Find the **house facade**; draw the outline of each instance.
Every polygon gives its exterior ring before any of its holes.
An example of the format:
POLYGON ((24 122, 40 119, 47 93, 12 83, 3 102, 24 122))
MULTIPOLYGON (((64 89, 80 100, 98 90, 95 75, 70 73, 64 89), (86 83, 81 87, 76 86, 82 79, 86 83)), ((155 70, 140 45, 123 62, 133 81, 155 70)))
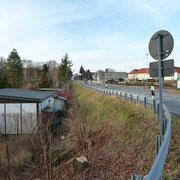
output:
POLYGON ((101 70, 97 71, 97 81, 101 82, 112 81, 122 82, 126 79, 127 79, 128 76, 126 72, 118 72, 112 71, 114 72, 105 71, 105 72, 101 70))
POLYGON ((133 70, 129 73, 128 74, 128 79, 131 80, 138 80, 143 81, 148 79, 152 79, 150 76, 150 69, 148 68, 143 68, 139 69, 135 69, 133 70))
POLYGON ((138 69, 136 69, 132 70, 129 74, 128 72, 128 79, 130 80, 134 80, 138 77, 137 76, 138 69))
POLYGON ((126 72, 105 72, 106 81, 107 81, 111 80, 109 81, 113 80, 119 82, 124 82, 124 80, 128 77, 126 72))
MULTIPOLYGON (((155 78, 150 77, 150 69, 148 68, 142 68, 140 69, 136 69, 132 70, 129 74, 128 72, 128 79, 131 80, 137 80, 144 81, 148 79, 157 79, 155 78)), ((164 77, 164 80, 177 80, 178 77, 179 79, 180 75, 180 67, 174 67, 174 76, 164 77)))
POLYGON ((96 72, 97 76, 97 81, 100 82, 105 81, 105 72, 103 70, 99 70, 96 72))

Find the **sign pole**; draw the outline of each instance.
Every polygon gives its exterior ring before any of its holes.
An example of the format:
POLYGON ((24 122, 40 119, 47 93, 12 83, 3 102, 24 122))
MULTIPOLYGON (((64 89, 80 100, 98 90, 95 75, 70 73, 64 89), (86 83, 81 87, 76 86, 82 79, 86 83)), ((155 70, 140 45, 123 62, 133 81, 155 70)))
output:
POLYGON ((160 34, 158 34, 157 36, 157 40, 158 56, 158 64, 159 80, 159 108, 160 112, 159 110, 160 122, 160 131, 161 141, 163 140, 164 130, 164 124, 163 120, 164 122, 162 107, 162 91, 163 87, 162 80, 162 37, 164 37, 160 34))

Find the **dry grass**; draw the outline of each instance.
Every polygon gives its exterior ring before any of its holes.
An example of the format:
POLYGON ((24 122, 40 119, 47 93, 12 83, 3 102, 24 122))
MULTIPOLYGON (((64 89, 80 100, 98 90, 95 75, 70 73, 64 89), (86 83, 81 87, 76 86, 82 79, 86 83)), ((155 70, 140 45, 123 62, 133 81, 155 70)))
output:
MULTIPOLYGON (((92 135, 96 142, 95 146, 89 151, 89 159, 92 165, 96 167, 95 169, 90 169, 86 172, 82 173, 80 177, 90 179, 95 176, 102 178, 113 179, 129 179, 132 172, 139 174, 147 174, 150 169, 155 158, 155 135, 159 133, 159 125, 156 121, 151 109, 149 108, 145 108, 141 105, 135 104, 112 97, 100 94, 77 85, 76 86, 76 92, 79 103, 78 111, 82 112, 83 121, 86 126, 91 128, 93 132, 92 135), (91 171, 94 176, 88 175, 91 171)), ((180 138, 180 118, 173 116, 172 119, 172 133, 169 151, 163 173, 163 178, 167 180, 172 179, 180 179, 180 138)))
POLYGON ((180 94, 180 89, 178 89, 174 90, 168 91, 168 93, 179 94, 180 94))
MULTIPOLYGON (((64 120, 61 131, 56 137, 52 137, 50 149, 46 152, 47 143, 43 145, 45 139, 34 139, 34 146, 32 146, 31 139, 27 136, 11 137, 9 144, 11 157, 9 161, 11 170, 8 175, 13 179, 34 179, 36 178, 47 179, 46 171, 49 169, 53 180, 91 180, 96 178, 109 180, 130 179, 130 175, 133 173, 146 175, 149 171, 155 158, 155 135, 159 133, 159 125, 150 108, 144 108, 143 105, 133 103, 119 99, 114 96, 108 96, 100 94, 76 84, 75 86, 74 93, 70 99, 69 106, 69 116, 64 120), (90 165, 85 171, 79 174, 75 174, 72 167, 72 160, 81 154, 87 157, 90 165), (61 135, 65 135, 65 141, 60 140, 61 135), (47 168, 43 156, 47 158, 46 160, 47 168)), ((165 178, 176 177, 180 174, 180 163, 179 159, 180 155, 180 145, 179 136, 180 120, 173 116, 172 135, 170 150, 164 170, 165 178)), ((7 161, 6 154, 2 155, 5 151, 5 141, 1 141, 0 147, 0 179, 7 180, 7 161)))
MULTIPOLYGON (((95 178, 116 179, 129 179, 131 174, 132 173, 143 174, 147 174, 150 169, 155 158, 155 134, 159 134, 159 126, 150 108, 145 108, 141 105, 121 100, 115 97, 111 97, 97 93, 91 90, 84 88, 77 84, 75 90, 78 103, 74 108, 74 113, 77 114, 81 113, 80 119, 81 118, 84 127, 92 130, 86 137, 95 141, 95 145, 90 149, 79 152, 80 154, 84 154, 88 157, 90 164, 90 168, 86 171, 78 175, 73 176, 74 179, 91 179, 95 178)), ((76 136, 71 130, 71 136, 75 137, 76 136)))
POLYGON ((167 180, 172 179, 180 179, 180 137, 180 118, 178 117, 172 116, 172 132, 170 146, 168 155, 166 161, 164 169, 164 173, 167 180))

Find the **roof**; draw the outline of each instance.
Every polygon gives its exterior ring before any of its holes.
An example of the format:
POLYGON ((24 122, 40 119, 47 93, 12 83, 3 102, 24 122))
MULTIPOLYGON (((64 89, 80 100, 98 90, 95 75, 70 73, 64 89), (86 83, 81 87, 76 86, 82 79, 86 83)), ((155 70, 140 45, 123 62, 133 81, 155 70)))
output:
POLYGON ((180 67, 174 67, 174 72, 176 72, 180 73, 180 67))
POLYGON ((138 69, 134 69, 128 74, 138 74, 136 73, 140 70, 138 69))
POLYGON ((143 68, 139 69, 135 69, 133 70, 128 74, 136 74, 145 73, 149 73, 150 71, 150 69, 148 68, 143 68))
POLYGON ((150 71, 150 69, 148 68, 142 68, 136 73, 140 74, 138 73, 149 73, 150 71))
POLYGON ((11 99, 18 100, 31 101, 40 102, 44 100, 49 98, 50 97, 54 96, 54 94, 49 92, 39 91, 29 90, 15 89, 7 88, 3 88, 5 89, 0 89, 0 98, 3 99, 11 99))

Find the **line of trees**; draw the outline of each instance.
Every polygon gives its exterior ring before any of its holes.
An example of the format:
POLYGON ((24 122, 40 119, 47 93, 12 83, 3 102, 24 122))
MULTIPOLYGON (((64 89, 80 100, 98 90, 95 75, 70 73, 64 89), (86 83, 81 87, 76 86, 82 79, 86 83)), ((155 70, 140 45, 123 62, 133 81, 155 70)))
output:
POLYGON ((81 66, 79 72, 81 75, 79 77, 80 80, 91 80, 92 79, 90 70, 89 69, 85 71, 85 70, 81 64, 81 66))
POLYGON ((22 61, 16 49, 13 49, 10 53, 7 59, 0 57, 0 88, 8 88, 6 87, 15 88, 19 88, 26 84, 32 83, 36 83, 37 87, 49 87, 53 86, 53 82, 58 82, 58 81, 65 84, 70 80, 71 80, 73 74, 71 69, 72 67, 72 62, 69 58, 68 54, 66 53, 64 57, 61 60, 60 64, 59 64, 54 60, 47 61, 46 63, 39 63, 41 62, 34 63, 33 61, 24 59, 22 61))

